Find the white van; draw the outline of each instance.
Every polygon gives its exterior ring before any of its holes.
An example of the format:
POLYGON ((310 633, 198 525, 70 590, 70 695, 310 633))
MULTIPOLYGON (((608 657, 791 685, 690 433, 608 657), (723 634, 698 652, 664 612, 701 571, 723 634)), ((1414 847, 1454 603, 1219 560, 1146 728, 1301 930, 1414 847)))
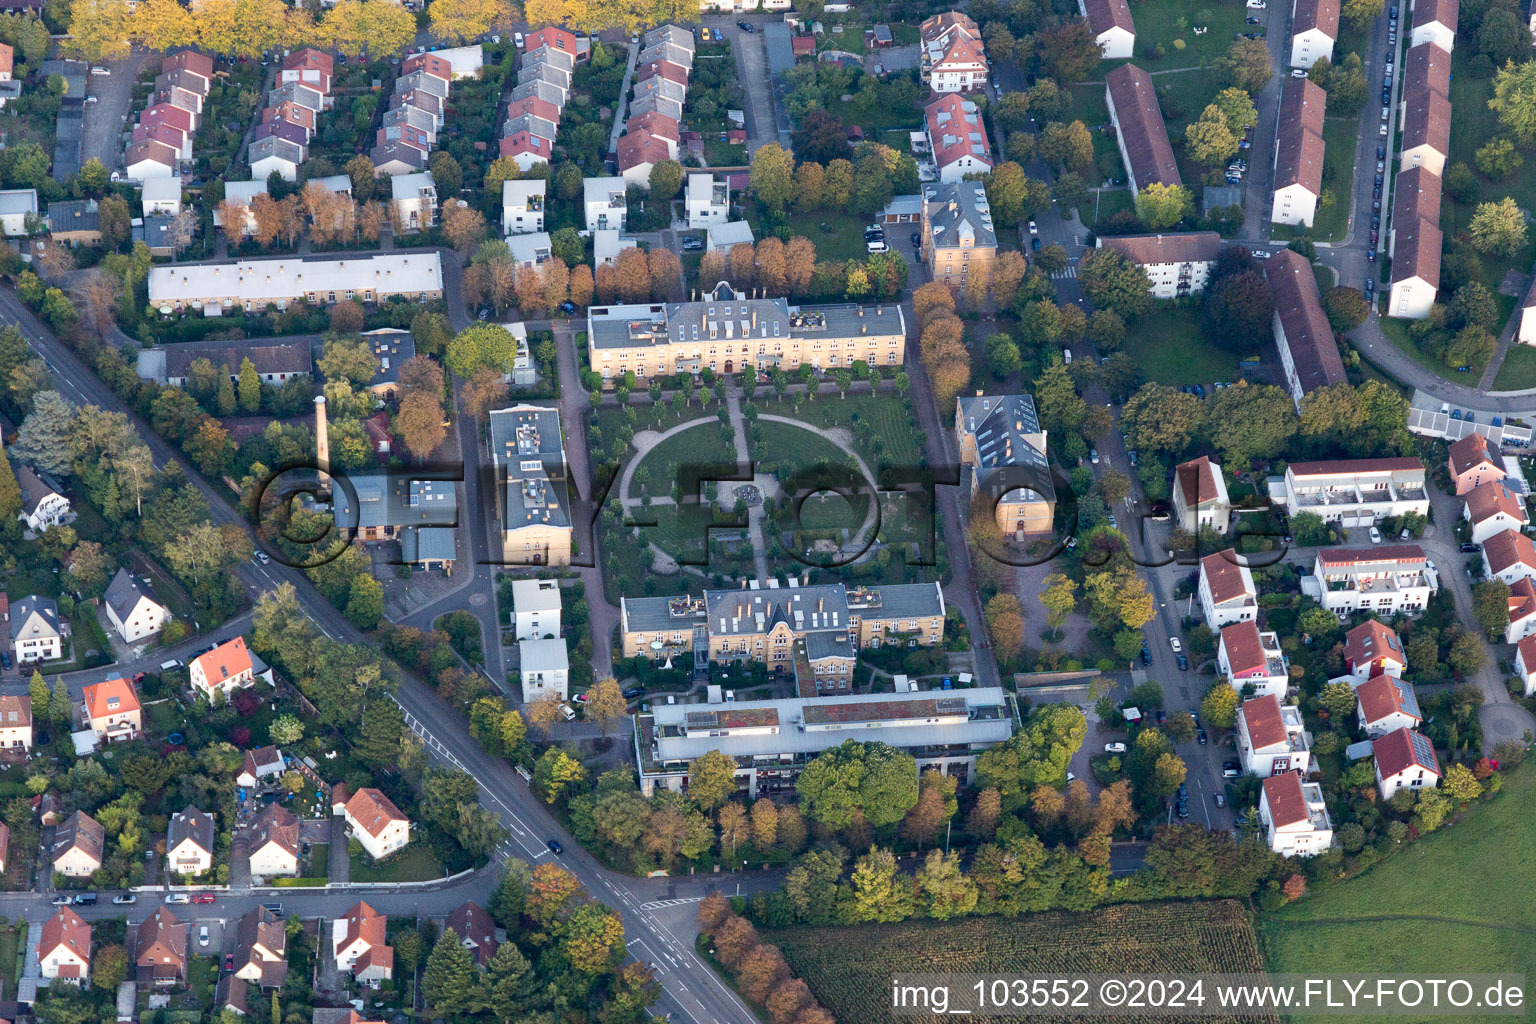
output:
POLYGON ((1069 348, 1064 348, 1062 351, 1064 364, 1069 366, 1072 362, 1072 355, 1069 348))

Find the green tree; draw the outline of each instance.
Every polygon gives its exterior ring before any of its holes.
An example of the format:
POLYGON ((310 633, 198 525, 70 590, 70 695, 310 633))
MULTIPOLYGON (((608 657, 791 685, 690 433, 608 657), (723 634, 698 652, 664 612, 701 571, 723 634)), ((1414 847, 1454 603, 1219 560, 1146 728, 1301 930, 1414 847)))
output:
POLYGON ((1235 41, 1223 55, 1212 61, 1212 67, 1219 79, 1252 95, 1260 92, 1274 75, 1266 42, 1262 39, 1253 40, 1244 38, 1235 41))
POLYGON ((841 828, 852 822, 860 812, 871 825, 878 827, 900 821, 918 800, 918 776, 915 762, 911 755, 882 743, 849 741, 823 752, 808 764, 795 784, 802 810, 811 819, 833 828, 841 828))
POLYGON ((269 738, 276 744, 283 745, 293 745, 303 738, 304 732, 304 724, 298 716, 286 713, 276 717, 268 727, 269 738))
POLYGON ((1358 31, 1363 31, 1384 12, 1385 0, 1345 0, 1339 14, 1358 31))
POLYGON ((1106 247, 1088 250, 1079 263, 1079 277, 1095 308, 1110 308, 1127 321, 1150 312, 1153 304, 1149 284, 1144 272, 1118 250, 1106 247))
POLYGON ((1510 587, 1501 580, 1496 579, 1472 585, 1474 616, 1488 637, 1502 640, 1504 632, 1509 623, 1508 602, 1510 587))
POLYGON ((1348 717, 1353 714, 1356 706, 1356 695, 1353 687, 1346 680, 1327 683, 1319 695, 1320 704, 1329 711, 1335 722, 1348 724, 1348 717))
POLYGON ((1232 728, 1235 724, 1239 701, 1239 694, 1226 681, 1218 681, 1208 691, 1202 701, 1201 712, 1207 724, 1215 728, 1232 728))
POLYGON ((1008 741, 984 752, 977 760, 977 784, 996 787, 1005 798, 1016 798, 1042 785, 1057 788, 1064 784, 1068 762, 1086 737, 1086 718, 1076 706, 1052 703, 1036 708, 1025 723, 1008 741))
POLYGON ((402 736, 405 730, 403 713, 399 705, 392 699, 385 697, 369 699, 361 713, 361 738, 354 751, 364 763, 377 768, 394 764, 398 756, 402 736))
POLYGON ((22 497, 18 481, 6 453, 0 449, 0 523, 14 525, 22 507, 22 497))
MULTIPOLYGON (((1186 151, 1190 158, 1203 165, 1214 166, 1227 160, 1238 153, 1238 136, 1234 135, 1226 116, 1218 106, 1211 104, 1206 107, 1198 120, 1186 129, 1185 141, 1186 151)), ((1226 90, 1230 92, 1240 92, 1240 90, 1226 90)))
POLYGON ((1506 197, 1495 202, 1485 202, 1478 206, 1469 226, 1473 248, 1484 254, 1505 257, 1512 256, 1526 243, 1527 233, 1524 213, 1511 197, 1506 197))
POLYGON ((1446 771, 1440 788, 1451 798, 1462 803, 1469 802, 1482 796, 1482 785, 1471 770, 1464 764, 1457 763, 1451 765, 1446 771))
POLYGON ((1047 614, 1047 623, 1051 629, 1059 629, 1076 609, 1077 603, 1075 592, 1078 584, 1067 575, 1060 573, 1049 574, 1043 581, 1039 599, 1047 614))
POLYGON ((260 410, 261 386, 260 378, 250 358, 242 358, 239 370, 239 377, 237 393, 240 412, 245 415, 253 415, 260 410))
POLYGON ((889 850, 876 847, 856 862, 850 879, 854 898, 852 911, 854 920, 862 922, 899 922, 911 916, 914 905, 914 894, 912 882, 898 870, 894 857, 889 850))
POLYGON ((772 211, 782 212, 793 195, 793 158, 781 148, 777 142, 771 142, 754 152, 749 177, 750 184, 758 200, 772 211))
POLYGON ((1475 151, 1475 163, 1481 173, 1492 180, 1501 180, 1511 175, 1523 165, 1523 158, 1509 138, 1500 136, 1492 139, 1475 151))
POLYGON ((39 670, 34 669, 29 680, 28 690, 34 714, 41 718, 51 716, 50 692, 46 681, 39 670))
POLYGON ((623 956, 625 948, 623 923, 616 913, 602 904, 594 901, 578 907, 571 915, 563 931, 562 951, 573 968, 587 974, 605 974, 615 969, 623 956))
POLYGON ((1152 182, 1139 190, 1135 199, 1136 209, 1141 219, 1150 229, 1161 230, 1172 227, 1180 222, 1193 208, 1193 201, 1189 190, 1183 185, 1169 185, 1159 182, 1152 182))
POLYGON ((65 724, 70 721, 73 708, 73 704, 69 696, 67 688, 62 678, 56 678, 53 686, 48 711, 49 717, 57 724, 65 724))
POLYGON ((666 202, 676 197, 682 185, 683 175, 681 166, 676 160, 663 160, 653 165, 648 178, 650 198, 659 202, 666 202))
POLYGON ((1257 457, 1276 457, 1297 428, 1297 413, 1288 392, 1270 385, 1253 385, 1240 380, 1234 386, 1219 390, 1207 403, 1207 420, 1211 442, 1223 457, 1223 463, 1230 466, 1245 466, 1257 457))
POLYGON ((978 896, 976 884, 964 875, 961 869, 959 851, 953 851, 947 855, 938 850, 931 850, 915 876, 915 886, 919 908, 927 916, 940 921, 967 915, 975 909, 978 896))
POLYGON ((421 980, 421 990, 426 1001, 437 1013, 451 1018, 466 1013, 471 1007, 476 988, 476 971, 473 958, 452 928, 447 928, 439 937, 427 961, 421 980))
POLYGON ((550 747, 541 754, 535 764, 533 786, 548 804, 554 804, 569 787, 582 783, 586 777, 586 770, 582 765, 559 747, 550 747))
POLYGON ((365 572, 360 572, 352 579, 345 611, 346 616, 352 624, 360 629, 371 629, 378 625, 384 614, 384 600, 382 584, 372 576, 365 572))
POLYGON ((1487 102, 1490 108, 1497 112, 1500 125, 1520 148, 1527 148, 1536 142, 1536 61, 1515 62, 1510 60, 1494 76, 1494 97, 1487 102))
POLYGON ((711 750, 690 762, 688 773, 688 794, 698 805, 706 810, 713 810, 736 792, 735 770, 736 766, 734 759, 716 750, 711 750))

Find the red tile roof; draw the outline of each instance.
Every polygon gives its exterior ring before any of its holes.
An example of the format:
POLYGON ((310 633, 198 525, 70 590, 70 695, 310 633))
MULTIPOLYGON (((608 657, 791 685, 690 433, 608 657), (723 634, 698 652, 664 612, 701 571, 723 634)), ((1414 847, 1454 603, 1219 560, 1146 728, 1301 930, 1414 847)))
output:
POLYGON ((211 80, 214 70, 214 61, 212 57, 190 50, 186 50, 164 57, 162 61, 162 73, 180 69, 186 70, 211 80))
POLYGON ((1327 93, 1310 79, 1286 79, 1281 98, 1278 134, 1276 140, 1276 161, 1273 188, 1277 190, 1298 183, 1315 196, 1320 194, 1324 148, 1322 137, 1327 93))
POLYGON ((1321 30, 1329 39, 1337 39, 1340 10, 1340 0, 1297 0, 1293 14, 1292 35, 1315 29, 1321 30))
POLYGON ((1242 568, 1233 561, 1234 551, 1215 552, 1203 558, 1201 564, 1214 604, 1220 604, 1252 593, 1245 584, 1242 568))
POLYGON ((1486 436, 1480 433, 1475 432, 1458 439, 1449 446, 1449 461, 1453 475, 1460 476, 1482 464, 1488 464, 1502 472, 1502 467, 1489 446, 1486 436))
POLYGON ((452 65, 447 59, 428 53, 423 53, 409 58, 402 64, 400 73, 401 77, 420 70, 432 76, 448 82, 452 81, 452 65))
POLYGON ((553 140, 543 139, 526 131, 519 131, 498 141, 499 154, 503 156, 514 156, 525 153, 533 154, 547 161, 551 155, 553 140))
POLYGON ((1381 721, 1393 714, 1400 713, 1412 716, 1416 720, 1421 720, 1417 710, 1409 707, 1405 701, 1402 687, 1409 685, 1387 675, 1375 675, 1356 689, 1356 694, 1364 720, 1368 724, 1381 721))
POLYGON ((992 161, 986 131, 976 104, 957 93, 947 93, 924 107, 925 128, 933 151, 935 164, 940 170, 963 158, 970 157, 992 167, 992 161))
POLYGON ((1273 825, 1278 828, 1307 821, 1309 816, 1301 778, 1297 772, 1287 772, 1265 778, 1262 782, 1263 791, 1273 825))
POLYGON ((1400 638, 1394 629, 1376 620, 1370 620, 1346 632, 1345 642, 1345 659, 1352 667, 1371 663, 1384 659, 1389 659, 1406 668, 1406 660, 1400 638))
POLYGON ((1529 538, 1515 530, 1507 530, 1490 537, 1483 545, 1483 553, 1491 571, 1496 574, 1517 565, 1522 565, 1536 570, 1536 547, 1529 538))
POLYGON ((1529 672, 1536 672, 1536 635, 1530 635, 1521 639, 1517 646, 1520 657, 1529 672))
POLYGON ((552 123, 558 124, 561 114, 561 109, 552 102, 530 95, 520 100, 512 101, 509 105, 507 115, 507 121, 525 114, 541 118, 552 123))
POLYGON ((253 669, 253 664, 243 636, 237 636, 231 640, 219 645, 212 650, 194 660, 193 664, 198 665, 206 677, 210 687, 216 686, 233 677, 253 669))
MULTIPOLYGON (((1536 613, 1536 584, 1529 578, 1522 577, 1510 585, 1510 594, 1508 600, 1508 616, 1512 624, 1536 613)), ((1536 667, 1536 662, 1532 662, 1533 667, 1536 667)))
POLYGON ((1373 751, 1379 776, 1387 778, 1416 766, 1431 772, 1438 778, 1441 773, 1432 743, 1423 735, 1406 728, 1401 728, 1373 741, 1373 751))
POLYGON ((394 821, 409 821, 382 792, 374 788, 364 788, 351 795, 346 804, 346 813, 371 835, 378 836, 394 821))
POLYGON ((384 945, 386 941, 387 917, 381 914, 364 901, 359 901, 344 916, 346 927, 341 945, 345 946, 356 938, 362 938, 364 942, 372 946, 384 945))
POLYGON ((1106 74, 1106 85, 1113 109, 1113 116, 1130 166, 1128 170, 1138 190, 1155 181, 1171 186, 1182 183, 1152 79, 1143 69, 1127 63, 1106 74))
POLYGON ((1251 744, 1256 751, 1285 744, 1287 736, 1278 699, 1271 693, 1244 702, 1241 711, 1251 744))
POLYGON ((641 82, 656 77, 682 85, 688 85, 688 70, 682 66, 673 62, 664 60, 646 64, 636 74, 636 81, 641 82))
POLYGON ((547 26, 537 31, 528 33, 525 38, 524 45, 525 52, 530 52, 546 45, 554 49, 576 55, 579 41, 573 32, 554 26, 547 26))
POLYGON ((1445 26, 1453 33, 1457 30, 1459 11, 1459 0, 1417 0, 1413 7, 1413 26, 1417 28, 1436 21, 1445 26))
POLYGON ((334 58, 329 54, 311 47, 307 47, 292 53, 284 59, 283 70, 313 70, 320 71, 329 76, 334 73, 334 58))
POLYGON ((1141 266, 1177 263, 1213 263, 1219 258, 1222 242, 1217 232, 1177 232, 1165 234, 1101 237, 1097 243, 1100 247, 1118 249, 1135 263, 1141 266))
POLYGON ((1529 516, 1523 499, 1502 479, 1483 483, 1475 487, 1465 495, 1465 502, 1471 523, 1478 524, 1497 515, 1502 512, 1525 525, 1529 525, 1529 516))
POLYGON ((1383 458, 1300 462, 1289 463, 1288 469, 1295 477, 1322 476, 1341 476, 1366 473, 1423 470, 1425 466, 1420 459, 1412 457, 1389 457, 1383 458))
POLYGON ((84 687, 83 696, 89 717, 93 719, 140 710, 140 703, 133 685, 127 679, 118 678, 84 687))
POLYGON ((1405 90, 1416 87, 1426 87, 1444 96, 1448 96, 1451 77, 1451 56, 1438 46, 1431 44, 1423 44, 1409 48, 1403 59, 1403 86, 1405 90))
POLYGON ((1084 8, 1091 28, 1095 35, 1101 35, 1113 28, 1119 28, 1135 35, 1135 26, 1127 0, 1084 0, 1084 8))
POLYGON ((669 159, 669 150, 663 141, 643 130, 636 132, 630 132, 620 137, 617 147, 618 165, 621 171, 648 164, 660 163, 669 159))
POLYGON ((1215 467, 1207 455, 1176 466, 1176 477, 1187 507, 1192 508, 1216 501, 1219 496, 1215 467))
POLYGON ((814 54, 816 47, 816 42, 814 36, 806 35, 796 35, 791 37, 791 43, 792 51, 796 56, 814 54))
POLYGON ((1410 83, 1404 88, 1401 151, 1406 152, 1424 146, 1443 156, 1448 153, 1452 109, 1450 101, 1446 95, 1421 84, 1410 83))
POLYGON ((1225 648, 1229 668, 1234 677, 1246 674, 1261 673, 1267 675, 1268 665, 1257 624, 1251 621, 1229 624, 1221 630, 1221 646, 1225 648))
POLYGON ((194 130, 194 116, 191 112, 168 103, 159 103, 146 108, 140 116, 140 124, 146 124, 155 121, 162 121, 184 131, 189 132, 194 130))
POLYGON ((668 140, 675 143, 680 141, 680 129, 677 119, 657 111, 651 111, 627 120, 626 129, 630 132, 647 132, 657 138, 668 140))
MULTIPOLYGON (((63 907, 44 924, 38 945, 39 959, 46 959, 48 954, 61 945, 70 950, 89 964, 91 957, 91 928, 70 907, 63 907)), ((60 976, 67 976, 61 968, 60 976)))

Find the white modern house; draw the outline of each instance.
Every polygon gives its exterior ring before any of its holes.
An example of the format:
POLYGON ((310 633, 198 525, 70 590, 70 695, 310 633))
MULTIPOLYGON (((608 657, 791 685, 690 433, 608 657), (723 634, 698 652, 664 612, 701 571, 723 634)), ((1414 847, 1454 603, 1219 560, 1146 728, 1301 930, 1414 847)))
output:
POLYGON ((696 173, 688 176, 686 195, 687 226, 691 229, 704 228, 727 222, 729 218, 729 187, 726 181, 709 174, 696 173))
POLYGON ((1206 624, 1215 631, 1233 623, 1256 620, 1258 593, 1249 567, 1238 563, 1236 551, 1228 550, 1207 555, 1201 560, 1198 589, 1199 599, 1206 624))
POLYGON ((584 218, 587 230, 613 229, 624 230, 627 226, 627 187, 624 177, 613 176, 583 179, 584 218))
POLYGON ((539 178, 504 181, 502 199, 504 236, 545 231, 545 205, 547 181, 539 178))
POLYGON ((519 643, 519 668, 524 703, 530 703, 549 694, 553 694, 563 701, 569 694, 569 661, 565 639, 522 639, 519 643))
POLYGON ((212 700, 216 694, 227 700, 235 690, 253 686, 255 679, 255 664, 242 635, 219 645, 189 663, 189 680, 193 692, 212 700))
POLYGON ((1437 574, 1428 564, 1424 551, 1416 545, 1401 544, 1361 549, 1323 549, 1316 554, 1312 576, 1302 578, 1303 592, 1343 619, 1354 612, 1369 612, 1388 617, 1399 612, 1411 613, 1423 610, 1431 596, 1439 587, 1437 574))
POLYGON ((1490 579, 1497 578, 1512 586, 1517 580, 1536 578, 1536 549, 1529 537, 1515 530, 1507 530, 1489 537, 1482 547, 1483 574, 1490 579))
POLYGON ((1230 525, 1231 503, 1221 466, 1212 462, 1206 455, 1176 466, 1173 493, 1173 507, 1176 520, 1182 529, 1193 534, 1205 528, 1224 534, 1230 525))
POLYGON ((1268 487, 1272 503, 1284 505, 1289 516, 1293 517, 1303 512, 1315 513, 1326 522, 1345 528, 1377 525, 1382 519, 1413 513, 1428 517, 1429 499, 1425 488, 1426 470, 1421 459, 1409 457, 1386 458, 1289 463, 1284 477, 1269 477, 1268 487))
POLYGON ((1237 744, 1241 763, 1246 773, 1266 777, 1292 771, 1305 775, 1311 766, 1310 737, 1305 730, 1300 709, 1294 705, 1282 705, 1274 694, 1265 694, 1242 703, 1237 721, 1237 744))
POLYGON ((1241 692, 1249 686, 1257 696, 1269 695, 1278 698, 1284 696, 1289 685, 1288 664, 1280 648, 1277 635, 1273 632, 1261 632, 1254 621, 1242 621, 1226 626, 1221 630, 1218 648, 1218 666, 1234 690, 1241 692))
POLYGON ((1288 772, 1263 779, 1259 809, 1259 815, 1270 849, 1286 857, 1312 856, 1330 847, 1333 839, 1333 830, 1321 787, 1318 783, 1304 783, 1299 774, 1288 772))
POLYGON ((520 641, 560 637, 562 604, 558 580, 534 579, 517 579, 512 583, 513 607, 511 618, 516 639, 520 641))
POLYGON ((18 462, 13 469, 21 492, 21 510, 17 517, 33 534, 40 534, 56 526, 67 525, 75 520, 70 500, 47 483, 27 465, 18 462))
POLYGON ((417 173, 396 175, 390 179, 392 215, 396 226, 404 231, 427 230, 436 224, 437 195, 433 178, 429 170, 417 173))

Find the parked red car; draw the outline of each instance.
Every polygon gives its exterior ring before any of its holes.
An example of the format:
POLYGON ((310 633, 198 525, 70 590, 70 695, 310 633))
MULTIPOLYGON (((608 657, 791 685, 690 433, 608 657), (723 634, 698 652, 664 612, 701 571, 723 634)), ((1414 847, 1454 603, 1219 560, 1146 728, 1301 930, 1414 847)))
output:
POLYGON ((195 894, 193 901, 196 904, 213 904, 216 900, 215 894, 208 892, 195 894))

